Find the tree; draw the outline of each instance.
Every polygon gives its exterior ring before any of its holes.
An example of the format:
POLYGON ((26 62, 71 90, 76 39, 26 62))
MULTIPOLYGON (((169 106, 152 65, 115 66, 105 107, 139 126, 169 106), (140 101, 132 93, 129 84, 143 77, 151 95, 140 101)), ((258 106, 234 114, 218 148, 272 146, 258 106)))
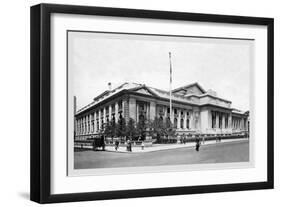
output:
POLYGON ((152 130, 151 131, 151 135, 154 136, 156 135, 157 139, 158 142, 161 138, 161 137, 165 136, 165 127, 163 119, 156 117, 153 121, 151 125, 152 130))
POLYGON ((151 125, 150 121, 148 120, 144 117, 142 117, 137 124, 136 129, 138 137, 140 137, 142 141, 143 140, 144 140, 146 136, 147 132, 148 132, 151 125))
POLYGON ((119 119, 118 124, 117 126, 116 124, 116 135, 119 137, 125 137, 126 135, 126 122, 124 118, 123 117, 119 119))
POLYGON ((102 133, 105 137, 109 137, 111 134, 112 129, 111 128, 111 124, 110 123, 106 123, 104 127, 104 129, 102 133))
POLYGON ((134 119, 130 118, 127 124, 126 129, 126 136, 130 138, 128 139, 134 139, 136 137, 137 133, 136 125, 134 119))
POLYGON ((114 121, 112 120, 109 122, 108 122, 105 124, 103 132, 102 132, 105 137, 111 137, 113 139, 114 136, 116 136, 116 125, 114 121))
POLYGON ((113 140, 113 138, 117 136, 117 127, 116 129, 117 126, 114 120, 112 120, 109 122, 109 126, 108 133, 107 132, 108 136, 112 138, 112 142, 113 140))
POLYGON ((170 137, 171 137, 175 136, 175 132, 176 132, 174 127, 173 126, 173 125, 169 118, 166 118, 164 124, 164 132, 165 136, 170 137))

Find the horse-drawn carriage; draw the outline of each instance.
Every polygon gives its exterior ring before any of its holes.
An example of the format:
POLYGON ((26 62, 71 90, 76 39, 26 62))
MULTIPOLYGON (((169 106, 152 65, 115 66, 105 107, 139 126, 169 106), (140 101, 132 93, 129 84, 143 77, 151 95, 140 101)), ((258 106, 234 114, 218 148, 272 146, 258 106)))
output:
POLYGON ((75 148, 85 149, 100 150, 104 150, 105 148, 105 140, 103 135, 90 135, 82 137, 76 137, 74 143, 75 148))

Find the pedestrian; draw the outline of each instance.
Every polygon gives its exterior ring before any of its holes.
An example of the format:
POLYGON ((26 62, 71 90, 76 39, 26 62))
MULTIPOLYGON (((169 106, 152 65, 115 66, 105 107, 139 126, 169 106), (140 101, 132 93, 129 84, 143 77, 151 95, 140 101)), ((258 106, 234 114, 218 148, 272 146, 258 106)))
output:
POLYGON ((205 144, 205 135, 203 133, 202 138, 202 144, 205 144))
POLYGON ((101 137, 101 142, 102 150, 105 151, 105 139, 103 135, 101 137))
POLYGON ((129 141, 129 151, 132 152, 132 143, 133 142, 129 141))
POLYGON ((200 145, 200 141, 198 137, 197 136, 195 142, 196 140, 196 151, 199 151, 200 145))
POLYGON ((126 143, 127 152, 128 151, 130 151, 130 145, 129 147, 130 143, 129 138, 126 143))
POLYGON ((115 142, 115 150, 117 151, 119 147, 119 143, 118 138, 115 142))
POLYGON ((144 150, 144 142, 143 140, 141 146, 142 150, 144 150))

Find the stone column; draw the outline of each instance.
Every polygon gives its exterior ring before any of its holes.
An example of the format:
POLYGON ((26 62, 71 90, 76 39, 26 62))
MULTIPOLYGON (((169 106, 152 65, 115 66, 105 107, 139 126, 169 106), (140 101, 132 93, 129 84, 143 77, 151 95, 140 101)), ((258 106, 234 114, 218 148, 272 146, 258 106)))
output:
POLYGON ((81 135, 81 128, 82 130, 81 123, 81 117, 79 120, 79 135, 81 135))
POLYGON ((240 131, 241 128, 241 119, 238 119, 238 127, 240 131))
POLYGON ((98 133, 100 124, 99 119, 99 110, 97 110, 96 113, 96 133, 98 133))
POLYGON ((177 129, 180 129, 181 113, 181 110, 177 110, 178 112, 177 116, 178 114, 177 121, 177 129))
POLYGON ((87 114, 84 118, 85 131, 84 134, 87 134, 88 132, 87 119, 88 119, 87 116, 87 114))
POLYGON ((216 114, 216 129, 219 129, 219 115, 216 111, 215 116, 216 114))
POLYGON ((85 120, 84 122, 84 118, 83 116, 81 120, 82 124, 81 122, 82 126, 81 130, 82 128, 82 136, 85 132, 84 124, 85 120))
POLYGON ((129 101, 129 118, 135 119, 133 120, 136 121, 136 110, 137 112, 136 105, 136 100, 135 98, 131 98, 130 96, 129 101))
POLYGON ((92 120, 93 124, 93 133, 96 133, 96 113, 94 110, 93 114, 93 118, 92 116, 93 120, 93 122, 92 120))
POLYGON ((107 121, 106 118, 106 107, 104 107, 103 112, 103 121, 105 125, 107 121))
POLYGON ((92 121, 92 114, 90 112, 89 117, 89 123, 90 127, 89 132, 92 133, 93 132, 92 121))
POLYGON ((225 114, 223 112, 222 117, 222 129, 225 129, 225 114))
POLYGON ((194 127, 196 130, 200 129, 200 124, 199 126, 200 120, 200 115, 199 111, 195 111, 194 114, 194 127))
POLYGON ((190 119, 189 123, 190 127, 189 125, 190 129, 194 129, 194 112, 192 111, 194 110, 190 111, 190 115, 189 119, 190 119))
POLYGON ((112 105, 110 103, 109 108, 109 121, 111 121, 112 117, 112 105))
POLYGON ((187 111, 184 111, 184 121, 183 128, 186 129, 187 129, 187 122, 186 124, 187 120, 187 111))
POLYGON ((83 136, 84 132, 84 117, 82 117, 81 120, 82 127, 81 128, 82 133, 81 133, 83 136))
POLYGON ((83 120, 83 126, 84 124, 83 129, 84 127, 83 134, 85 135, 87 131, 86 122, 86 115, 83 120))
POLYGON ((89 132, 88 119, 89 121, 89 115, 86 115, 85 119, 86 129, 86 134, 90 133, 89 132))
POLYGON ((82 120, 82 135, 86 134, 85 133, 85 117, 83 117, 82 120))
POLYGON ((91 126, 90 122, 91 118, 90 119, 91 115, 89 113, 87 122, 88 130, 88 134, 92 133, 91 132, 91 126))
POLYGON ((232 129, 232 114, 230 113, 228 117, 228 128, 231 129, 232 129))
POLYGON ((140 122, 139 121, 139 106, 136 102, 136 123, 140 122))
POLYGON ((88 130, 87 123, 87 114, 84 118, 84 122, 85 130, 84 134, 87 134, 88 130))
POLYGON ((98 112, 99 126, 98 130, 102 129, 101 128, 102 121, 101 118, 101 110, 100 108, 98 112))
POLYGON ((84 117, 81 117, 80 120, 80 135, 83 135, 84 131, 84 117))
POLYGON ((85 117, 83 117, 83 128, 82 126, 83 131, 82 134, 84 135, 86 131, 85 121, 85 117))
POLYGON ((156 115, 156 103, 154 102, 150 102, 150 105, 149 110, 150 108, 149 113, 149 118, 150 120, 154 120, 154 119, 156 115))
POLYGON ((119 116, 118 111, 119 110, 118 107, 118 102, 116 102, 115 105, 115 122, 118 123, 119 116))

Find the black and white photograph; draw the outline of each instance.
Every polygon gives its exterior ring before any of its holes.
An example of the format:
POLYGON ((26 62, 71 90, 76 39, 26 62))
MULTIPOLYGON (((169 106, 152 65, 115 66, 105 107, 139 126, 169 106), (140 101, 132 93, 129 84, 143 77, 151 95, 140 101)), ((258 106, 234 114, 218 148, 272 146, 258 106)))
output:
POLYGON ((68 154, 74 153, 68 159, 72 158, 73 168, 72 172, 81 170, 110 169, 110 173, 119 172, 113 170, 120 169, 124 172, 141 172, 151 166, 155 172, 165 169, 176 170, 183 166, 187 169, 197 169, 204 170, 204 166, 223 168, 224 166, 237 168, 249 166, 254 159, 251 155, 251 143, 254 139, 250 132, 250 111, 251 73, 253 65, 253 39, 191 36, 119 33, 114 33, 95 31, 76 31, 68 30, 67 35, 67 57, 68 89, 68 100, 73 100, 69 104, 68 110, 72 112, 73 125, 68 125, 68 130, 72 131, 73 137, 67 137, 71 143, 68 154))
MULTIPOLYGON (((273 146, 274 124, 273 23, 273 18, 247 16, 236 16, 229 13, 216 14, 137 9, 75 5, 39 4, 31 7, 31 68, 31 88, 30 184, 31 200, 42 203, 99 200, 177 195, 265 189, 272 189, 274 182, 274 150, 273 146)), ((211 196, 216 202, 218 197, 211 196)))

